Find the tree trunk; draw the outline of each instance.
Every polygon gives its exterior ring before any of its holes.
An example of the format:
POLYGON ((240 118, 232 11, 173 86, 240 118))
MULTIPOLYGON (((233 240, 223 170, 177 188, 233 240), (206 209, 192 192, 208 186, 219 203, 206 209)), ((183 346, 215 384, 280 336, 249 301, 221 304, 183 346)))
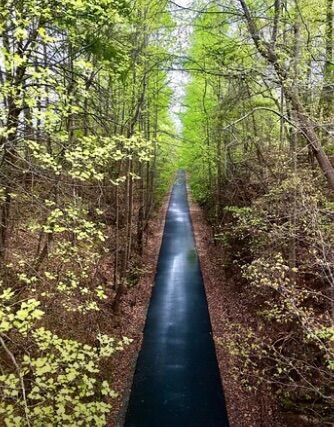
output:
POLYGON ((288 76, 287 70, 280 63, 273 44, 269 44, 262 38, 254 20, 251 15, 248 6, 244 0, 239 0, 243 10, 250 34, 258 51, 261 55, 269 64, 273 66, 278 76, 284 90, 285 96, 290 102, 301 132, 310 145, 317 161, 326 178, 331 189, 334 190, 334 168, 325 152, 317 135, 314 129, 314 125, 311 120, 305 113, 305 110, 299 97, 297 88, 284 84, 288 76))

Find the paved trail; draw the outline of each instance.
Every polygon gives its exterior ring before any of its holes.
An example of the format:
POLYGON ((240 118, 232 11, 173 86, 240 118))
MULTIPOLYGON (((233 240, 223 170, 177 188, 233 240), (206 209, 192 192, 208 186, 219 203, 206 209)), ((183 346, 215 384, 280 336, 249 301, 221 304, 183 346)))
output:
POLYGON ((196 251, 188 204, 184 172, 179 172, 172 193, 158 263, 156 278, 145 328, 143 345, 138 360, 125 423, 125 427, 227 427, 228 423, 223 393, 214 346, 207 304, 200 267, 196 251))

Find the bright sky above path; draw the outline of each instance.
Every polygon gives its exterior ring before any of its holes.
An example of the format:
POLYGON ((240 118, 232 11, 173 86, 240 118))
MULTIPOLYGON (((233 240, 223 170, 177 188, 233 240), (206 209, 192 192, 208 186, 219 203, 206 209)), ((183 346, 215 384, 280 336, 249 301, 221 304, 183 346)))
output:
MULTIPOLYGON (((175 0, 171 6, 172 13, 177 25, 175 32, 179 43, 178 48, 181 54, 185 55, 188 47, 192 29, 191 26, 192 14, 186 10, 182 10, 182 7, 188 7, 192 5, 192 0, 175 0)), ((177 133, 180 134, 182 131, 182 124, 178 114, 182 111, 182 107, 185 94, 185 87, 189 79, 189 75, 184 71, 178 69, 179 64, 175 64, 176 70, 170 71, 170 84, 174 92, 173 101, 171 112, 172 117, 175 123, 177 133)))
POLYGON ((187 7, 191 5, 192 1, 193 0, 179 0, 175 1, 176 4, 183 7, 187 7))

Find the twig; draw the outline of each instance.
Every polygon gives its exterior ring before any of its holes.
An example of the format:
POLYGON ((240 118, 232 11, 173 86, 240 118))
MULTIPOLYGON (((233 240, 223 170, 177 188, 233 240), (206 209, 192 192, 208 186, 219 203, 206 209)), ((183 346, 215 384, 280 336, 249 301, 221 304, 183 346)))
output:
POLYGON ((0 342, 5 351, 10 358, 18 373, 20 380, 23 399, 24 404, 25 416, 27 423, 28 426, 31 427, 30 421, 29 418, 29 410, 26 397, 26 392, 23 377, 21 373, 20 368, 13 354, 8 348, 2 336, 0 334, 0 342))

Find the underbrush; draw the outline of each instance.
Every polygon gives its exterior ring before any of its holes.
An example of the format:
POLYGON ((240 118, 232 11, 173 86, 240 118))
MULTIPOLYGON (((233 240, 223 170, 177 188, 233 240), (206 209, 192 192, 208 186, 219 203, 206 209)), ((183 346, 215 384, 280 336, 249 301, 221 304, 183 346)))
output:
POLYGON ((238 380, 248 388, 256 388, 260 382, 270 383, 282 406, 286 411, 298 414, 304 419, 322 425, 331 425, 333 421, 334 389, 334 329, 333 325, 334 243, 333 202, 322 190, 317 178, 311 176, 307 170, 297 172, 290 171, 278 181, 272 180, 264 191, 260 192, 247 203, 243 200, 234 206, 225 206, 224 219, 216 238, 225 254, 226 276, 234 276, 234 284, 243 294, 255 321, 250 325, 230 325, 232 339, 227 343, 231 355, 239 359, 242 369, 235 373, 238 380))
MULTIPOLYGON (((73 199, 67 194, 63 194, 54 201, 43 196, 47 190, 41 182, 35 182, 31 197, 17 191, 12 206, 12 230, 8 241, 7 256, 1 268, 0 297, 1 396, 0 415, 6 426, 52 426, 56 424, 69 426, 106 425, 113 401, 117 395, 112 386, 113 354, 125 350, 132 340, 118 333, 118 323, 122 314, 114 305, 121 282, 124 292, 136 284, 146 269, 142 266, 141 249, 137 242, 137 222, 128 230, 124 213, 120 208, 117 229, 114 218, 108 216, 111 210, 108 200, 102 196, 97 206, 93 186, 73 199), (125 267, 125 242, 130 232, 132 237, 131 258, 125 267), (33 196, 35 209, 31 210, 33 196)), ((138 215, 139 201, 133 198, 133 215, 138 215)))

